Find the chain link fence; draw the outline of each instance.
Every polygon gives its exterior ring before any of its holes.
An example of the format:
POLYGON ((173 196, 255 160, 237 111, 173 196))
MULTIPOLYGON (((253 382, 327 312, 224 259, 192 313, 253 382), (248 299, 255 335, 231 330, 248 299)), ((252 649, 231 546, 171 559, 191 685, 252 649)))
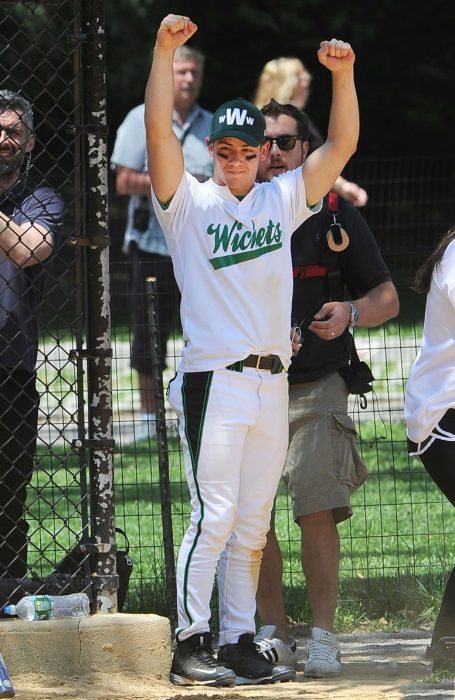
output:
POLYGON ((92 599, 92 610, 116 610, 116 582, 113 508, 110 313, 108 277, 106 122, 103 3, 66 0, 36 1, 0 2, 1 80, 0 210, 2 214, 0 281, 0 375, 2 400, 0 405, 2 490, 0 518, 0 591, 3 603, 35 589, 58 594, 85 589, 92 599), (33 111, 34 121, 27 122, 27 102, 33 111))
MULTIPOLYGON (((339 527, 342 549, 339 608, 356 618, 383 618, 401 611, 408 621, 430 609, 454 563, 454 526, 450 505, 426 476, 419 460, 408 460, 403 413, 404 387, 420 342, 425 299, 409 291, 410 283, 419 265, 454 220, 454 155, 415 158, 353 159, 345 175, 366 188, 371 199, 362 212, 377 237, 400 296, 401 317, 377 329, 355 331, 360 358, 369 363, 376 379, 365 410, 353 399, 349 406, 359 434, 360 450, 369 470, 368 481, 353 497, 354 518, 339 527)), ((131 261, 121 250, 126 218, 127 197, 117 196, 112 182, 110 223, 112 235, 111 279, 114 322, 114 432, 116 436, 116 520, 129 532, 135 567, 130 586, 130 609, 152 610, 169 614, 168 599, 170 576, 165 576, 157 441, 140 436, 140 390, 135 372, 130 369, 131 331, 127 315, 134 294, 131 288, 131 261)), ((311 620, 300 561, 300 530, 292 521, 292 508, 282 484, 277 499, 277 529, 284 558, 284 583, 286 610, 294 620, 311 620)), ((190 506, 172 413, 167 410, 170 493, 174 547, 176 552, 186 527, 190 506)), ((177 326, 167 345, 167 367, 164 372, 164 385, 172 378, 182 343, 177 326)))
MULTIPOLYGON (((370 472, 366 483, 352 498, 354 517, 339 527, 342 548, 339 609, 357 621, 366 618, 385 619, 389 613, 402 613, 407 625, 432 608, 454 559, 454 525, 450 505, 426 475, 419 460, 408 460, 403 411, 405 383, 420 343, 425 299, 409 290, 415 271, 454 220, 455 159, 454 155, 410 158, 352 159, 344 175, 363 186, 370 195, 369 204, 361 211, 375 234, 400 295, 401 310, 399 318, 377 329, 356 329, 356 343, 361 358, 369 364, 376 379, 365 410, 353 399, 349 408, 359 433, 360 450, 370 472)), ((162 541, 158 444, 142 432, 140 389, 136 374, 130 367, 132 336, 129 310, 135 293, 131 286, 131 260, 121 251, 126 219, 127 198, 116 195, 113 181, 110 188, 112 251, 111 264, 114 364, 114 432, 116 436, 116 519, 129 534, 135 567, 131 581, 129 604, 133 610, 150 610, 170 614, 167 603, 171 573, 166 578, 162 541)), ((284 588, 287 611, 293 620, 311 620, 300 560, 300 531, 292 519, 292 507, 282 484, 277 499, 277 530, 284 558, 284 588)), ((176 552, 186 527, 190 506, 172 412, 167 411, 170 500, 174 546, 176 552)), ((164 386, 173 376, 181 348, 181 336, 177 325, 167 344, 167 366, 164 372, 164 386)))
MULTIPOLYGON (((0 2, 1 90, 17 91, 31 103, 34 112, 33 147, 21 161, 19 182, 46 182, 64 202, 64 224, 55 236, 53 250, 42 262, 31 252, 32 264, 16 268, 33 304, 20 292, 14 301, 3 302, 3 291, 12 287, 0 263, 0 324, 17 305, 20 321, 38 323, 36 371, 24 365, 25 353, 18 351, 4 322, 0 327, 0 348, 14 349, 17 359, 0 364, 0 382, 14 382, 0 404, 3 451, 3 500, 0 513, 0 591, 5 599, 46 584, 55 591, 88 590, 95 610, 115 610, 120 570, 116 546, 115 523, 127 534, 133 566, 126 609, 174 615, 174 559, 187 523, 190 507, 174 417, 165 400, 165 389, 177 365, 182 342, 178 322, 169 333, 164 373, 155 372, 153 391, 161 394, 157 432, 144 422, 138 374, 131 368, 132 304, 141 302, 153 320, 149 351, 155 369, 162 364, 160 319, 156 317, 153 278, 139 291, 132 286, 130 261, 121 250, 126 214, 126 198, 115 196, 113 183, 107 180, 107 121, 103 2, 95 0, 65 0, 0 2), (15 407, 18 396, 30 403, 15 407), (36 393, 29 395, 27 385, 35 385, 36 393), (110 188, 109 218, 106 198, 110 188)), ((375 391, 364 411, 354 401, 350 407, 358 428, 363 456, 369 467, 369 479, 353 500, 355 517, 339 529, 343 548, 339 605, 379 617, 393 606, 409 607, 411 592, 431 584, 430 573, 443 577, 453 564, 453 522, 446 503, 425 475, 420 465, 407 459, 402 409, 404 385, 420 339, 424 304, 407 290, 414 272, 436 240, 454 220, 454 155, 430 158, 354 159, 344 174, 366 188, 371 198, 363 213, 375 233, 401 295, 401 318, 377 330, 357 332, 356 340, 361 358, 369 362, 376 378, 375 391)), ((299 554, 299 536, 283 486, 277 500, 278 533, 285 560, 284 582, 287 608, 294 619, 305 619, 308 612, 299 554)), ((5 200, 6 150, 0 144, 0 210, 5 200)))

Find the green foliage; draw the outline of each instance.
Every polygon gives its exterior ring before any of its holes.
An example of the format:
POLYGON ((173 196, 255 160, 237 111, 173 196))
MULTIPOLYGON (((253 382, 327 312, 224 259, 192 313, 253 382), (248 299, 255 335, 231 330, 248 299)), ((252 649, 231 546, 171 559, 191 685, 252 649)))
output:
POLYGON ((455 659, 446 659, 448 660, 441 661, 437 669, 432 672, 429 678, 423 680, 429 685, 436 683, 441 683, 445 681, 451 682, 447 689, 453 689, 453 680, 455 676, 455 659))

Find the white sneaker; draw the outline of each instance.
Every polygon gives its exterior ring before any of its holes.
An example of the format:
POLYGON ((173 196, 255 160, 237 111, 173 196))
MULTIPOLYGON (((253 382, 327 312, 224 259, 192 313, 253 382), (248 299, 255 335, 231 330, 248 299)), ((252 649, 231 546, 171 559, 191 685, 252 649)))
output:
POLYGON ((297 646, 296 641, 293 637, 289 637, 289 642, 285 642, 276 636, 276 627, 273 625, 265 625, 260 628, 258 634, 255 636, 254 641, 258 651, 265 659, 275 664, 286 665, 296 668, 298 663, 297 646))
POLYGON ((322 678, 339 676, 341 673, 341 665, 339 649, 339 643, 335 635, 315 626, 312 630, 312 638, 308 644, 308 654, 304 672, 304 677, 322 678))

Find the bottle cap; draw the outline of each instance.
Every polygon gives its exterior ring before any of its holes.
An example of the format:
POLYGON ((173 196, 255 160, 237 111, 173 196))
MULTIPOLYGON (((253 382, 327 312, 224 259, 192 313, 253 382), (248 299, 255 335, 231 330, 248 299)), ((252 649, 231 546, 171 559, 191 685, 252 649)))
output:
POLYGON ((11 604, 9 605, 4 606, 3 611, 5 614, 10 615, 15 615, 16 613, 16 606, 11 604))

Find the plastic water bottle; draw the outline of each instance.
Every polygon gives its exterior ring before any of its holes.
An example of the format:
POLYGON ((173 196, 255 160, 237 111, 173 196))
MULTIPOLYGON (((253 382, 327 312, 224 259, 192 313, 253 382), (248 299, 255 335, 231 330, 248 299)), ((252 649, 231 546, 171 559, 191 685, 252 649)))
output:
POLYGON ((16 615, 22 619, 29 620, 45 620, 59 618, 80 618, 87 617, 90 613, 90 602, 86 593, 77 593, 73 594, 59 596, 45 595, 32 595, 23 597, 16 605, 5 605, 4 612, 9 615, 16 615))
POLYGON ((5 664, 1 654, 0 655, 0 698, 10 698, 14 697, 15 693, 13 686, 11 681, 5 664))

